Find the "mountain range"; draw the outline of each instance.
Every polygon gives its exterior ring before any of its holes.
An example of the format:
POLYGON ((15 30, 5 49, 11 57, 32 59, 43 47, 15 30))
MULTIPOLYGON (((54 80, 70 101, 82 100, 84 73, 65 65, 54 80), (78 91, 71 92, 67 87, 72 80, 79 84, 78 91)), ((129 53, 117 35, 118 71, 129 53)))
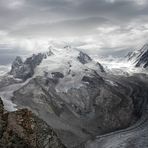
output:
MULTIPOLYGON (((132 147, 132 145, 136 145, 139 148, 141 147, 146 148, 148 144, 146 138, 148 138, 147 132, 147 116, 146 112, 148 93, 148 79, 147 74, 137 73, 129 73, 125 75, 124 73, 124 69, 121 69, 123 73, 118 73, 107 69, 111 68, 103 64, 101 59, 95 59, 82 50, 68 46, 64 46, 63 48, 49 47, 47 52, 34 54, 30 57, 23 61, 21 57, 17 57, 12 64, 10 72, 0 77, 0 95, 3 101, 5 109, 11 112, 25 108, 29 109, 49 126, 53 129, 62 144, 63 145, 68 148, 109 148, 113 145, 114 148, 118 148, 122 146, 124 148, 132 147), (123 141, 127 138, 130 140, 123 141), (137 132, 141 133, 138 136, 137 132), (119 139, 117 137, 121 135, 119 139), (111 141, 110 139, 116 139, 111 141)), ((141 67, 147 70, 148 62, 148 45, 146 44, 141 49, 128 54, 123 62, 130 62, 133 68, 138 69, 141 67)))

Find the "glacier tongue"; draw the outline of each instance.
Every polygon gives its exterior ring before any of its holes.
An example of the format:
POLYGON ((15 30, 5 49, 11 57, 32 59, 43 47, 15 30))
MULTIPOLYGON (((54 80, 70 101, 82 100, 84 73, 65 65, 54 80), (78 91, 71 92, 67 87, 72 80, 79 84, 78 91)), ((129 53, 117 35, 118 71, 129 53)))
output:
MULTIPOLYGON (((23 80, 13 78, 12 76, 7 75, 7 77, 10 77, 16 81, 11 83, 13 84, 10 83, 10 85, 3 86, 3 88, 1 85, 0 92, 0 97, 2 98, 4 105, 5 110, 10 111, 16 111, 17 109, 17 105, 14 103, 13 103, 12 99, 14 95, 15 90, 16 91, 28 83, 29 83, 29 82, 32 78, 29 79, 24 82, 21 81, 23 80)), ((9 81, 13 81, 11 80, 6 80, 9 81)), ((4 78, 3 76, 2 80, 4 78)))

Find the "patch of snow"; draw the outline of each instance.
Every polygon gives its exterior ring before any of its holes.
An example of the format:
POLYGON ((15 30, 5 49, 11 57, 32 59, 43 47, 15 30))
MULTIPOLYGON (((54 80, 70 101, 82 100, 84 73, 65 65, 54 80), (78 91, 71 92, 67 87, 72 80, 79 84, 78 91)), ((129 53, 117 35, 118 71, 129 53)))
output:
POLYGON ((8 65, 4 66, 6 65, 0 65, 0 77, 4 75, 10 70, 10 66, 8 65))
POLYGON ((110 80, 105 80, 107 83, 113 86, 118 86, 117 83, 114 82, 110 80))
POLYGON ((14 92, 10 91, 3 91, 5 92, 0 92, 0 97, 1 97, 4 104, 4 106, 5 110, 10 111, 16 111, 17 110, 16 107, 17 105, 13 103, 10 99, 13 95, 11 94, 14 92))
POLYGON ((52 49, 53 55, 49 56, 45 59, 44 59, 40 65, 36 68, 34 77, 39 76, 44 76, 45 72, 49 77, 53 78, 52 77, 51 73, 54 72, 59 72, 63 74, 64 76, 65 77, 60 79, 58 84, 56 87, 57 92, 62 91, 62 92, 66 92, 71 88, 79 88, 82 86, 84 86, 84 84, 82 84, 81 80, 83 77, 85 75, 91 71, 91 69, 95 69, 93 70, 99 69, 95 62, 93 61, 88 62, 90 63, 83 64, 76 58, 79 56, 80 50, 75 48, 71 48, 69 45, 68 47, 60 48, 55 48, 55 47, 52 49))
POLYGON ((100 62, 103 66, 104 66, 107 73, 110 73, 118 75, 126 75, 124 76, 128 75, 126 76, 133 75, 135 73, 146 73, 146 70, 144 70, 141 68, 136 68, 131 61, 127 61, 123 59, 115 58, 104 58, 106 59, 100 58, 99 61, 98 60, 98 58, 97 58, 94 60, 100 62))
POLYGON ((77 75, 74 77, 68 76, 62 79, 61 78, 57 86, 56 87, 56 91, 59 92, 66 92, 67 93, 69 89, 73 88, 77 88, 78 89, 83 86, 84 86, 81 82, 82 75, 80 74, 81 75, 77 75))

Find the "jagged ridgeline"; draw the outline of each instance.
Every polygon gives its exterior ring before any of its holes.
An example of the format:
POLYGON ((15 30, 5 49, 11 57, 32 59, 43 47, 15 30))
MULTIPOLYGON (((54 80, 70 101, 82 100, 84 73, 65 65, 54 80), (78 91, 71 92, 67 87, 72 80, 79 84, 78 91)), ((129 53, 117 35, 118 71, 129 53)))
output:
MULTIPOLYGON (((39 118, 45 122, 51 128, 65 147, 70 148, 77 148, 81 145, 85 146, 89 140, 94 139, 99 135, 126 128, 132 125, 142 116, 146 98, 147 96, 146 85, 142 78, 136 75, 131 76, 117 75, 113 73, 109 73, 104 65, 101 64, 100 59, 95 59, 91 56, 82 50, 70 47, 71 46, 66 46, 63 48, 50 47, 48 52, 35 54, 23 61, 20 57, 17 57, 12 64, 11 71, 0 79, 0 94, 3 100, 5 109, 12 111, 22 108, 27 108, 35 114, 39 118)), ((19 111, 15 112, 19 114, 19 111)))
POLYGON ((63 145, 58 137, 51 127, 44 122, 44 121, 40 119, 30 111, 26 109, 16 110, 18 111, 12 112, 8 112, 4 111, 4 106, 2 101, 0 97, 0 147, 3 148, 28 148, 46 148, 44 147, 51 148, 65 148, 65 146, 63 145))
POLYGON ((139 49, 129 53, 127 56, 128 61, 132 61, 136 67, 140 67, 147 68, 148 66, 148 44, 146 44, 141 48, 139 49))
POLYGON ((23 80, 27 80, 29 78, 33 76, 35 68, 41 63, 44 57, 44 54, 38 53, 40 54, 35 55, 35 54, 31 57, 27 58, 24 62, 22 61, 21 57, 16 57, 16 58, 12 64, 11 71, 10 70, 10 75, 12 75, 16 78, 19 78, 23 80))

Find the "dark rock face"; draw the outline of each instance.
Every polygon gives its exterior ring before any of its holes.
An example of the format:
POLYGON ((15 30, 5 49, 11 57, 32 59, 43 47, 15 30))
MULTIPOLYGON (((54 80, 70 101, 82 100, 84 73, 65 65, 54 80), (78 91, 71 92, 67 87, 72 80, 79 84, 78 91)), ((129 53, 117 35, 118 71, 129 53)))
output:
POLYGON ((146 68, 148 65, 148 48, 146 52, 145 50, 145 52, 140 58, 136 65, 136 67, 138 67, 142 65, 143 65, 143 68, 146 68))
POLYGON ((98 62, 95 64, 100 68, 101 72, 105 73, 104 67, 98 62))
POLYGON ((38 65, 40 64, 43 59, 44 55, 40 53, 36 55, 34 54, 33 53, 32 57, 27 58, 25 62, 24 63, 24 64, 28 64, 29 65, 33 68, 34 68, 38 65))
POLYGON ((99 78, 87 76, 84 76, 82 79, 83 82, 85 82, 89 83, 90 86, 96 86, 101 83, 103 82, 103 78, 99 77, 99 78))
POLYGON ((148 67, 148 44, 145 44, 142 48, 136 51, 132 52, 130 52, 127 56, 129 62, 131 60, 132 62, 133 60, 136 67, 141 67, 145 68, 148 67))
POLYGON ((79 56, 76 58, 83 64, 84 64, 88 63, 92 61, 91 57, 90 57, 85 53, 84 53, 81 51, 80 50, 79 56))
POLYGON ((53 78, 58 79, 60 78, 64 78, 64 75, 62 73, 58 72, 53 72, 51 73, 53 77, 53 78))
POLYGON ((64 78, 64 75, 60 72, 53 72, 51 73, 52 77, 53 78, 49 78, 48 75, 49 73, 48 72, 44 72, 44 75, 46 79, 45 85, 47 85, 52 82, 54 83, 52 84, 58 84, 59 80, 60 79, 64 78))
MULTIPOLYGON (((139 76, 145 78, 143 79, 138 80, 138 78, 136 77, 135 76, 130 78, 130 82, 131 80, 135 83, 136 81, 137 85, 132 84, 132 86, 131 86, 133 90, 131 94, 130 94, 133 99, 134 105, 135 111, 136 109, 136 115, 140 110, 141 117, 137 119, 139 119, 139 121, 132 125, 128 128, 126 129, 113 132, 106 136, 105 135, 97 137, 97 138, 89 141, 85 146, 88 148, 112 148, 110 147, 117 148, 147 148, 148 146, 148 112, 147 107, 148 89, 148 77, 140 74, 136 76, 139 76)), ((124 113, 122 112, 119 114, 121 118, 121 116, 125 116, 126 118, 126 114, 122 114, 124 113)), ((115 104, 115 100, 111 103, 115 104)), ((125 106, 126 108, 126 104, 124 104, 125 106)), ((107 105, 105 102, 104 103, 107 105)))
POLYGON ((87 82, 89 87, 95 87, 99 86, 99 85, 104 83, 104 81, 103 77, 102 77, 94 70, 92 75, 90 76, 84 76, 81 81, 86 82, 87 82))
POLYGON ((37 65, 39 65, 42 61, 44 57, 44 55, 40 53, 36 55, 33 55, 33 56, 26 59, 25 62, 22 62, 21 58, 19 57, 16 58, 12 65, 12 67, 10 73, 12 75, 16 78, 23 79, 21 80, 26 80, 31 77, 32 77, 34 73, 34 69, 35 69, 37 65))
POLYGON ((55 55, 54 54, 52 51, 52 47, 49 47, 48 49, 47 56, 55 55))
POLYGON ((49 148, 65 148, 65 147, 61 142, 55 133, 46 123, 41 120, 31 112, 30 111, 26 109, 22 109, 17 111, 8 113, 4 113, 3 104, 0 98, 0 147, 3 148, 49 148))
POLYGON ((23 63, 22 59, 20 58, 22 57, 17 56, 15 60, 12 64, 12 69, 17 68, 19 68, 19 65, 20 67, 23 63))

